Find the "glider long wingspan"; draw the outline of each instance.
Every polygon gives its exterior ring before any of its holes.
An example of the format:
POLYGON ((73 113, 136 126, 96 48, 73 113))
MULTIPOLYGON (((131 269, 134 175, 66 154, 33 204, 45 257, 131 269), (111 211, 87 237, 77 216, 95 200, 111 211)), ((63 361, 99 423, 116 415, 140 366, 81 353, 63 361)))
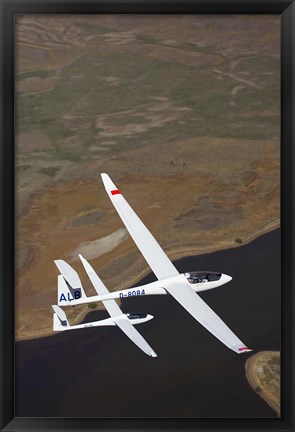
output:
POLYGON ((180 282, 176 284, 165 284, 164 287, 195 319, 217 338, 229 348, 238 353, 240 353, 251 350, 247 348, 244 344, 220 318, 202 299, 199 295, 192 290, 189 286, 180 282))
POLYGON ((134 327, 128 320, 128 319, 125 315, 121 315, 121 316, 114 319, 115 324, 131 339, 134 344, 135 344, 143 351, 148 355, 152 357, 157 357, 157 355, 142 336, 134 327))
MULTIPOLYGON (((159 280, 178 275, 179 273, 152 235, 127 202, 111 180, 108 175, 104 173, 101 176, 106 190, 113 204, 133 239, 149 265, 159 280)), ((166 282, 163 279, 163 287, 201 324, 218 339, 235 352, 240 353, 250 351, 211 308, 197 295, 189 285, 182 281, 166 282)))
MULTIPOLYGON (((109 294, 108 290, 102 281, 92 267, 88 262, 83 256, 79 254, 79 256, 82 262, 84 268, 88 276, 98 295, 102 295, 109 294)), ((120 309, 115 300, 111 299, 113 300, 102 301, 103 304, 106 309, 110 315, 112 317, 119 316, 123 314, 122 310, 120 309)))
POLYGON ((118 213, 134 241, 152 270, 159 280, 180 274, 179 273, 173 264, 169 259, 153 236, 133 210, 117 188, 107 174, 103 173, 101 175, 106 191, 118 213))
MULTIPOLYGON (((117 304, 115 300, 112 299, 110 300, 101 301, 112 318, 113 321, 138 347, 148 355, 153 357, 157 357, 157 355, 147 342, 129 321, 126 315, 122 311, 117 304)), ((102 281, 92 267, 85 258, 81 255, 79 255, 85 270, 89 277, 98 295, 110 294, 108 290, 102 281)))

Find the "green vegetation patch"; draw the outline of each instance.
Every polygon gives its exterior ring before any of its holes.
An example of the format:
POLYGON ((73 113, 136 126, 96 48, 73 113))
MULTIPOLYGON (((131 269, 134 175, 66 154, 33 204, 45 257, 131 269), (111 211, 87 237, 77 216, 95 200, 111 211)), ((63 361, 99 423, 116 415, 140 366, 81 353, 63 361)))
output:
POLYGON ((45 167, 41 168, 38 172, 42 174, 44 174, 50 177, 54 177, 59 170, 59 168, 55 167, 45 167))
POLYGON ((53 71, 40 70, 37 70, 33 71, 26 71, 16 74, 16 80, 18 81, 29 78, 43 78, 41 79, 49 78, 55 72, 53 71))

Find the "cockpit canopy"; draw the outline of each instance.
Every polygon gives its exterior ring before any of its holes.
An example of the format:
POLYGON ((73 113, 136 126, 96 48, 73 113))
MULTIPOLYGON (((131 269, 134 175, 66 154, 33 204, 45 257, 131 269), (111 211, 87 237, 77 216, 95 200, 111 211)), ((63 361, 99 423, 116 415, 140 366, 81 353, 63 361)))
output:
POLYGON ((131 312, 133 313, 128 313, 126 314, 129 319, 142 319, 147 317, 147 314, 145 313, 135 312, 131 312))
POLYGON ((222 273, 208 272, 204 272, 192 271, 194 272, 185 273, 185 275, 189 283, 195 284, 198 283, 203 283, 207 282, 218 281, 221 277, 222 273))

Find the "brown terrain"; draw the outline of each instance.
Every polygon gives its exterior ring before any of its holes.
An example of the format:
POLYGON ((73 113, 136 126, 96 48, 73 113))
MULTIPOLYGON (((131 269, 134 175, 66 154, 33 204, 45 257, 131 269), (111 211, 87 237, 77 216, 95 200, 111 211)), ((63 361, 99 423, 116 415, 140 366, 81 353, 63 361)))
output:
MULTIPOLYGON (((131 16, 125 15, 79 16, 26 16, 16 19, 16 107, 17 119, 16 142, 16 284, 15 291, 16 313, 16 339, 23 339, 49 335, 52 331, 52 305, 57 301, 57 270, 52 260, 65 259, 77 270, 88 293, 93 292, 76 254, 80 251, 91 263, 111 291, 127 287, 150 271, 122 224, 107 196, 100 180, 100 173, 106 171, 172 259, 229 247, 236 247, 279 225, 279 174, 280 170, 279 137, 279 79, 280 63, 279 40, 280 18, 269 16, 131 16)), ((69 310, 70 321, 77 322, 89 309, 87 305, 69 310)))
POLYGON ((252 387, 274 410, 280 417, 280 353, 275 351, 264 351, 255 354, 248 359, 246 363, 246 375, 249 382, 252 387))

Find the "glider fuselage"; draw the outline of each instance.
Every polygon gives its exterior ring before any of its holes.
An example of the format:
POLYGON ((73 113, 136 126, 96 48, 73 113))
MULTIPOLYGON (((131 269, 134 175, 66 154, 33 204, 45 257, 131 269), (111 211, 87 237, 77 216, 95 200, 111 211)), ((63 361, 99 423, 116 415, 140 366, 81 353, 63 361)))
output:
POLYGON ((184 273, 157 281, 127 289, 111 292, 109 294, 101 295, 97 295, 85 298, 75 298, 70 294, 66 297, 64 296, 59 298, 59 305, 64 305, 72 303, 73 305, 106 300, 127 298, 139 296, 152 295, 163 295, 168 294, 164 286, 168 284, 178 282, 184 282, 190 286, 195 292, 200 292, 219 287, 229 282, 232 278, 226 274, 210 272, 192 272, 188 273, 184 273))
POLYGON ((97 321, 86 323, 76 325, 68 326, 56 317, 54 319, 54 330, 57 331, 73 330, 77 329, 93 327, 108 326, 115 326, 118 320, 127 320, 133 325, 137 325, 149 321, 154 318, 152 315, 143 313, 129 313, 121 315, 115 318, 109 318, 97 321))

